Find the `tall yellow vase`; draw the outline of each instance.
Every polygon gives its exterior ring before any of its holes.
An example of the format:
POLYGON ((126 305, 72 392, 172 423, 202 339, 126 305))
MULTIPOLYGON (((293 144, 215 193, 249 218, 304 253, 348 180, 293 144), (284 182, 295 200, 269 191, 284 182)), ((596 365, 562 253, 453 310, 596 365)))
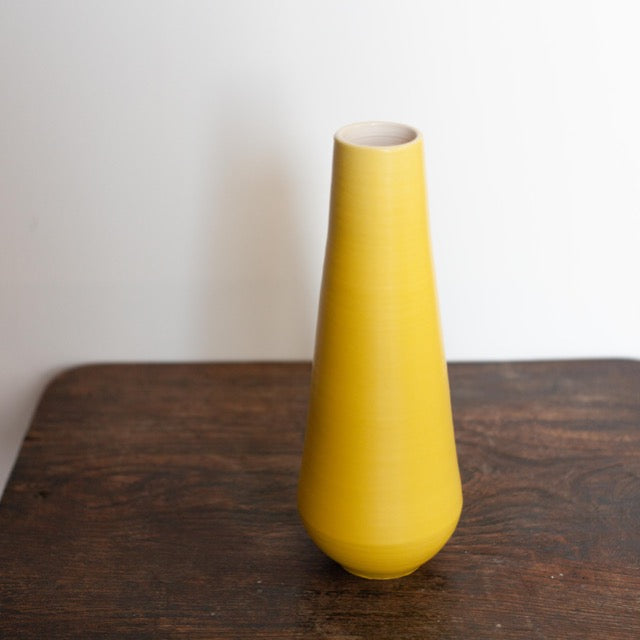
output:
POLYGON ((438 552, 454 532, 462 507, 462 492, 456 454, 446 365, 440 329, 427 219, 422 137, 415 129, 395 123, 367 122, 344 127, 335 134, 330 219, 319 310, 308 422, 298 492, 299 511, 309 535, 324 552, 353 574, 372 579, 396 578, 411 573, 438 552))

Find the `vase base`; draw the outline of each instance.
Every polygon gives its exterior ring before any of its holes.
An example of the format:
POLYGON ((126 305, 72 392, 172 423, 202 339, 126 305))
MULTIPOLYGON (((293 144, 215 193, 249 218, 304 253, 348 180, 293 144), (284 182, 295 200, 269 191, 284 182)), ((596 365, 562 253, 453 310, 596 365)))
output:
POLYGON ((415 567, 411 569, 398 572, 386 573, 376 573, 366 572, 348 567, 344 565, 341 565, 344 570, 355 576, 371 580, 387 580, 400 578, 411 574, 417 570, 419 566, 415 567))

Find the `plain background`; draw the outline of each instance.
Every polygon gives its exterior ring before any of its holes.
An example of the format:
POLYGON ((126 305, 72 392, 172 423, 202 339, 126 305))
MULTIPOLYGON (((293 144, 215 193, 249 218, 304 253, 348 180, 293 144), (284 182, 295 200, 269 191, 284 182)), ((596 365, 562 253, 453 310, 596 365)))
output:
POLYGON ((0 0, 0 489, 5 480, 40 393, 53 375, 74 364, 101 361, 310 358, 326 230, 333 131, 347 122, 376 119, 406 122, 424 131, 432 231, 447 355, 454 360, 640 356, 640 75, 640 6, 633 1, 361 0, 284 1, 0 0))

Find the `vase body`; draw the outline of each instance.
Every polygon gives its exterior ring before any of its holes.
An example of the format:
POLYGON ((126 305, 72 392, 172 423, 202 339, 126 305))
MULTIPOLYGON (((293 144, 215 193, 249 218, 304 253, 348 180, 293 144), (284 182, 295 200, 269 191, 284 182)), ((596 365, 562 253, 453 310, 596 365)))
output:
POLYGON ((428 228, 422 138, 418 132, 403 125, 374 122, 345 126, 335 136, 329 225, 319 309, 311 387, 309 414, 298 491, 298 506, 305 528, 318 547, 352 573, 368 578, 387 579, 409 574, 439 551, 454 531, 463 505, 455 445, 447 373, 440 328, 428 228))

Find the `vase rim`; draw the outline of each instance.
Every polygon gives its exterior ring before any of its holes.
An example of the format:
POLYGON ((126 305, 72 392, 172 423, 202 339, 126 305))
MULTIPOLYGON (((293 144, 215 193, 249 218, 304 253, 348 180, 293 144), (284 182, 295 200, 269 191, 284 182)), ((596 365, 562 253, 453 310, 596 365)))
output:
POLYGON ((337 142, 353 147, 386 150, 391 150, 409 145, 421 139, 421 133, 413 127, 400 123, 385 121, 363 121, 341 127, 335 134, 334 138, 337 142))

